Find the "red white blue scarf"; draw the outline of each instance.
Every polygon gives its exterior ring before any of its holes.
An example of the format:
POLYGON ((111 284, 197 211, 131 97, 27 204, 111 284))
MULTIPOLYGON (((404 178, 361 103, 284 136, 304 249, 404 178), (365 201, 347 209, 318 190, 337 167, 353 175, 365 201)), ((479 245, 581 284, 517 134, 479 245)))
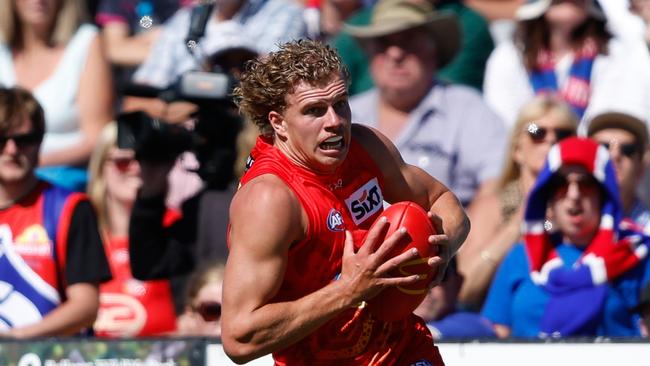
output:
POLYGON ((622 219, 622 208, 615 173, 607 150, 592 140, 578 137, 572 137, 563 140, 551 148, 544 166, 529 196, 525 212, 525 226, 524 241, 530 267, 530 276, 534 283, 543 287, 551 297, 543 316, 540 328, 543 336, 560 337, 582 335, 594 335, 607 293, 607 284, 634 267, 647 255, 650 239, 631 221, 622 219), (575 164, 585 167, 602 186, 605 192, 601 213, 600 225, 598 231, 577 262, 572 266, 565 266, 554 248, 560 241, 545 230, 544 226, 549 195, 549 182, 562 166, 575 164))
POLYGON ((558 84, 555 70, 556 68, 556 56, 549 50, 542 50, 538 56, 536 67, 529 74, 529 79, 535 94, 541 94, 546 93, 553 94, 557 94, 570 105, 576 114, 581 118, 584 114, 589 102, 591 91, 590 83, 593 65, 595 58, 598 54, 596 44, 593 40, 587 40, 579 51, 575 52, 573 62, 570 68, 568 79, 561 87, 558 84))

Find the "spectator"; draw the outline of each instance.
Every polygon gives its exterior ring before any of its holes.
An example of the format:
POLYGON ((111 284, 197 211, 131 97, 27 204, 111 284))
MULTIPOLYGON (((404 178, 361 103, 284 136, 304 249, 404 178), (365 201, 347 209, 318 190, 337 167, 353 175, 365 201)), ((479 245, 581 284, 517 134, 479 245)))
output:
POLYGON ((98 10, 94 21, 102 27, 102 33, 105 41, 108 59, 115 65, 126 66, 138 66, 146 59, 153 44, 159 36, 163 23, 181 7, 185 5, 189 5, 189 1, 177 0, 102 0, 99 4, 98 10))
POLYGON ((185 310, 178 320, 178 335, 183 336, 198 336, 221 337, 221 308, 223 279, 225 266, 223 262, 212 262, 199 269, 193 273, 188 282, 185 303, 185 310))
POLYGON ((644 26, 644 39, 649 48, 650 46, 650 1, 646 0, 630 0, 630 4, 632 12, 636 14, 643 20, 644 26))
POLYGON ((44 112, 32 94, 22 88, 0 89, 0 243, 1 249, 0 264, 5 292, 0 303, 0 332, 5 337, 24 339, 36 337, 70 335, 76 334, 92 325, 97 313, 99 299, 98 288, 100 283, 110 279, 110 273, 99 234, 95 215, 91 205, 83 193, 75 193, 39 180, 34 173, 45 129, 44 112))
MULTIPOLYGON (((320 0, 319 18, 319 22, 321 38, 327 42, 337 36, 342 30, 344 24, 347 20, 358 12, 370 7, 374 4, 375 0, 320 0)), ((309 5, 315 1, 311 0, 307 2, 306 14, 308 14, 310 7, 309 5)))
MULTIPOLYGON (((203 70, 207 58, 222 49, 227 49, 241 46, 242 40, 254 46, 254 52, 263 54, 275 48, 277 43, 306 36, 306 28, 302 16, 303 7, 290 0, 216 0, 213 12, 210 5, 201 4, 196 7, 181 8, 164 26, 163 30, 144 63, 138 69, 133 78, 133 82, 160 88, 165 88, 176 82, 181 75, 190 70, 203 70), (193 11, 211 11, 205 30, 205 36, 193 44, 187 39, 193 11)), ((161 118, 173 122, 185 121, 197 109, 194 104, 181 101, 169 103, 157 99, 129 97, 124 100, 123 107, 125 111, 143 110, 152 116, 161 118)))
POLYGON ((543 169, 529 195, 524 215, 525 221, 524 242, 513 247, 501 264, 489 291, 482 313, 495 324, 495 331, 499 337, 551 338, 586 336, 627 337, 639 336, 638 316, 630 311, 632 305, 637 303, 642 287, 650 280, 650 262, 646 256, 650 238, 640 233, 631 220, 621 220, 622 214, 614 169, 606 150, 591 139, 573 137, 562 140, 551 148, 543 169))
POLYGON ((646 338, 650 338, 650 284, 647 284, 644 288, 641 294, 639 301, 637 305, 634 309, 641 317, 640 326, 640 331, 642 336, 646 338))
POLYGON ((467 209, 472 225, 469 236, 458 255, 459 268, 465 279, 460 295, 460 301, 464 307, 479 310, 486 294, 494 273, 505 255, 521 238, 521 230, 525 200, 542 168, 550 147, 562 139, 576 134, 577 118, 568 105, 560 99, 551 95, 539 95, 525 105, 520 112, 518 119, 511 133, 504 167, 495 190, 475 200, 467 209))
POLYGON ((143 63, 150 51, 153 44, 160 35, 163 23, 170 17, 182 6, 190 4, 187 0, 102 0, 99 4, 95 18, 95 22, 102 28, 102 36, 106 46, 106 52, 108 59, 112 65, 112 73, 115 81, 114 86, 117 97, 115 106, 118 111, 122 102, 122 92, 129 84, 133 74, 138 66, 143 63))
MULTIPOLYGON (((616 108, 650 117, 650 111, 647 107, 650 99, 650 57, 643 41, 636 32, 622 31, 613 35, 609 32, 619 30, 613 25, 633 22, 632 16, 623 14, 624 1, 599 1, 607 4, 608 13, 604 13, 596 0, 573 1, 565 0, 535 0, 526 2, 517 9, 516 16, 518 22, 515 39, 502 42, 495 48, 488 61, 485 74, 484 93, 486 101, 501 117, 507 126, 512 126, 522 105, 536 94, 545 93, 557 93, 571 106, 580 119, 586 120, 605 109, 616 108), (607 20, 605 14, 613 14, 607 20)), ((579 131, 584 132, 584 127, 581 123, 579 131)))
POLYGON ((405 0, 380 0, 375 7, 370 25, 348 28, 349 33, 361 40, 370 57, 370 68, 376 87, 352 98, 350 103, 354 120, 377 129, 393 141, 406 161, 421 168, 438 179, 455 193, 464 205, 469 204, 475 195, 493 185, 498 175, 502 158, 506 131, 498 117, 485 105, 479 93, 470 88, 446 83, 437 78, 438 68, 447 65, 457 52, 460 44, 460 30, 455 16, 435 11, 428 2, 405 0))
POLYGON ((630 114, 610 111, 596 116, 590 121, 588 129, 588 136, 592 138, 608 149, 613 163, 620 192, 623 212, 624 216, 630 218, 643 227, 650 231, 650 211, 638 197, 637 190, 644 173, 644 158, 648 145, 648 130, 644 122, 630 114))
POLYGON ((491 322, 476 313, 472 312, 463 311, 458 308, 458 297, 464 278, 456 269, 456 258, 452 258, 445 274, 445 277, 440 285, 432 288, 427 295, 421 304, 415 309, 414 313, 422 318, 426 323, 433 336, 434 340, 443 339, 465 339, 492 338, 496 337, 491 322))
MULTIPOLYGON (((484 71, 487 59, 494 47, 493 41, 489 31, 487 21, 479 14, 465 5, 459 0, 423 0, 429 2, 440 10, 455 15, 460 23, 462 37, 459 52, 446 66, 440 65, 439 76, 441 80, 470 86, 480 90, 482 89, 484 71)), ((344 28, 332 41, 341 54, 346 65, 351 71, 351 79, 350 92, 352 96, 373 88, 374 81, 370 73, 368 56, 363 52, 358 41, 344 28)), ((347 23, 354 26, 363 26, 370 23, 373 9, 367 6, 348 18, 347 23)), ((455 33, 450 36, 455 38, 455 33)))
MULTIPOLYGON (((104 246, 113 275, 112 280, 100 286, 100 304, 98 318, 94 327, 97 335, 103 337, 127 337, 171 334, 175 329, 176 316, 169 280, 147 281, 142 282, 133 278, 130 268, 128 249, 128 226, 130 214, 137 191, 141 184, 139 163, 134 159, 134 150, 117 148, 117 124, 113 122, 105 126, 99 137, 97 145, 91 157, 89 168, 90 175, 88 194, 98 213, 99 226, 104 238, 104 246)), ((174 220, 174 212, 168 212, 167 221, 174 220)))
POLYGON ((9 0, 0 2, 0 85, 11 86, 18 85, 32 92, 45 110, 46 130, 36 175, 74 190, 84 191, 87 180, 86 166, 96 139, 102 127, 112 119, 112 87, 109 65, 103 53, 102 41, 93 25, 81 23, 83 19, 83 2, 74 0, 38 2, 9 0))
MULTIPOLYGON (((206 26, 204 38, 198 40, 197 50, 204 55, 212 55, 214 48, 224 49, 236 34, 238 40, 243 37, 253 41, 259 53, 266 53, 274 49, 277 43, 302 37, 306 34, 305 26, 302 17, 302 7, 292 0, 236 0, 232 1, 218 0, 206 26)), ((180 9, 165 25, 160 37, 155 43, 147 59, 134 76, 134 81, 158 87, 165 87, 172 83, 185 71, 198 69, 202 67, 201 61, 193 57, 192 49, 188 47, 186 38, 190 25, 190 20, 193 7, 180 9)))

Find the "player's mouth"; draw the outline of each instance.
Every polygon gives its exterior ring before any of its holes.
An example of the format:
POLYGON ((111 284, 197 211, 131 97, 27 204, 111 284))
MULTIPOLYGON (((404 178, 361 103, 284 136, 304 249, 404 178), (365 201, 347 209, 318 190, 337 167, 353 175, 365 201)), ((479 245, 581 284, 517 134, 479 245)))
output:
POLYGON ((331 137, 322 142, 319 146, 321 149, 326 150, 339 150, 343 149, 344 145, 344 140, 343 136, 338 135, 340 136, 337 136, 331 137))

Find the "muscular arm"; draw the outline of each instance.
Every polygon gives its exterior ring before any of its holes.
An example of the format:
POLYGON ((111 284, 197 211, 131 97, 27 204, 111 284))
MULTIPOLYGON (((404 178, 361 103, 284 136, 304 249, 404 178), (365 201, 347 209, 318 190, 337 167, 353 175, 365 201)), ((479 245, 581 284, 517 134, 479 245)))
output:
POLYGON ((353 133, 371 154, 384 174, 385 186, 384 198, 389 202, 395 202, 407 200, 415 202, 419 204, 441 219, 443 232, 448 238, 449 255, 455 254, 463 243, 468 234, 470 226, 469 220, 456 196, 445 186, 420 168, 405 163, 397 149, 389 139, 375 130, 359 125, 353 125, 353 133))
POLYGON ((417 280, 417 276, 394 278, 385 277, 386 273, 401 263, 414 257, 415 253, 405 253, 384 263, 382 257, 396 243, 403 233, 393 235, 375 251, 382 226, 378 224, 358 253, 354 253, 351 235, 347 234, 341 278, 314 292, 294 301, 271 302, 283 281, 290 245, 303 238, 306 227, 306 218, 299 202, 290 189, 277 177, 270 175, 263 175, 252 180, 237 193, 231 204, 230 252, 226 267, 223 296, 222 339, 225 351, 235 362, 242 363, 287 347, 305 337, 343 310, 373 297, 386 286, 409 283, 417 280))

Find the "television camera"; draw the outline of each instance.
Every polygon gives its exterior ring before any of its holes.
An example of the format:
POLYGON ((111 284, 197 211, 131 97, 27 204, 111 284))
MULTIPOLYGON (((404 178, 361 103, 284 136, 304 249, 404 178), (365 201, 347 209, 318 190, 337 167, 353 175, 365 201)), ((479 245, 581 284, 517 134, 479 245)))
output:
POLYGON ((143 97, 158 98, 166 102, 187 101, 198 105, 198 110, 193 116, 196 120, 193 130, 181 125, 172 124, 139 111, 121 114, 117 117, 118 133, 118 148, 133 149, 139 161, 162 162, 174 160, 184 151, 193 151, 200 165, 196 172, 211 188, 224 189, 233 178, 233 167, 237 154, 236 143, 237 137, 242 127, 242 121, 231 97, 232 90, 236 84, 235 78, 228 74, 198 71, 191 71, 185 73, 168 88, 161 89, 140 85, 128 85, 124 91, 125 95, 143 97))

